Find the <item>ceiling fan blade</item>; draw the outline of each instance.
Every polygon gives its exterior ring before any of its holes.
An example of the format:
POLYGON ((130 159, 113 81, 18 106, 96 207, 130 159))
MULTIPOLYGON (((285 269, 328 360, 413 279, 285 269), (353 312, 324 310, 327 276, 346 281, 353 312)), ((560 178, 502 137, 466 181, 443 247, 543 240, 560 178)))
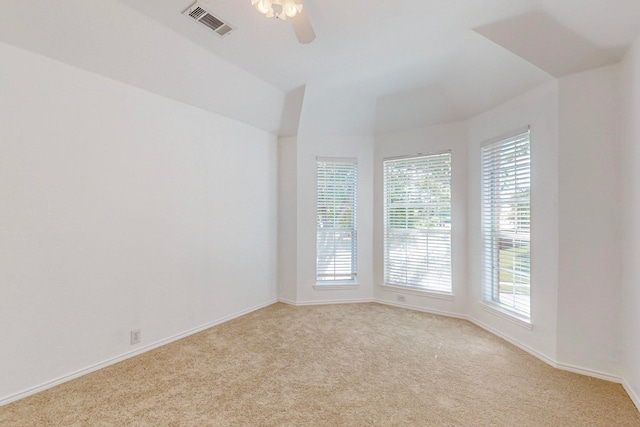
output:
POLYGON ((316 37, 315 33, 313 29, 306 13, 305 9, 304 9, 294 17, 290 19, 296 36, 298 40, 301 44, 307 44, 312 42, 316 37))

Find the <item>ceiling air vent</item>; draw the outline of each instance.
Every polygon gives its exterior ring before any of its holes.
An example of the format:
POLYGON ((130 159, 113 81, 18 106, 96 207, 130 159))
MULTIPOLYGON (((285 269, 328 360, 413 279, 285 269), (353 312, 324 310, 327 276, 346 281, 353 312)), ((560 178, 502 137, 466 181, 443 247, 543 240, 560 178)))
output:
POLYGON ((232 27, 219 18, 215 16, 205 9, 197 2, 196 2, 182 13, 184 15, 198 22, 214 31, 219 36, 223 37, 229 34, 233 31, 232 27))

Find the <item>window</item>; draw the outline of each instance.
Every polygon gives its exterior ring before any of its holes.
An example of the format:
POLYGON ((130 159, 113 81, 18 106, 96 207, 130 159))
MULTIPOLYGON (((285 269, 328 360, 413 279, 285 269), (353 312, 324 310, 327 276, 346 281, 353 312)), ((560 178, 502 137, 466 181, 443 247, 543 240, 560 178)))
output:
POLYGON ((352 159, 317 159, 317 256, 316 279, 318 283, 342 281, 355 281, 357 273, 357 225, 356 216, 357 194, 357 161, 352 159))
POLYGON ((384 279, 386 284, 438 292, 451 293, 452 289, 451 280, 451 152, 439 154, 384 160, 384 279))
POLYGON ((482 149, 482 216, 484 275, 483 286, 483 297, 484 301, 494 304, 526 320, 530 319, 530 150, 530 133, 528 129, 500 141, 486 144, 482 149))

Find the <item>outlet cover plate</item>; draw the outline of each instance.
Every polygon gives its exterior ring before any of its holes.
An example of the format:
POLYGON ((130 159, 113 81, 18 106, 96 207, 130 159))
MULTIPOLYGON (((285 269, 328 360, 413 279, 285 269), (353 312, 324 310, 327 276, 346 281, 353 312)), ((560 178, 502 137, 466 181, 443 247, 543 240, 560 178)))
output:
POLYGON ((137 330, 132 330, 130 334, 130 341, 131 345, 137 344, 141 342, 141 330, 139 329, 135 329, 137 330))

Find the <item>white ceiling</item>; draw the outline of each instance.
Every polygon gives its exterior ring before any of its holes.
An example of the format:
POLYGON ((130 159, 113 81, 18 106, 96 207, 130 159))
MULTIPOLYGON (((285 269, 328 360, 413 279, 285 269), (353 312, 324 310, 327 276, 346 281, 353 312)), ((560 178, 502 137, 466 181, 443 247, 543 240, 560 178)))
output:
MULTIPOLYGON (((318 38, 309 45, 298 44, 289 22, 265 18, 257 13, 249 0, 202 0, 206 7, 237 29, 224 40, 180 14, 193 0, 90 0, 2 1, 4 20, 0 17, 0 39, 207 109, 207 101, 196 96, 185 80, 186 64, 199 66, 198 78, 220 79, 220 67, 227 69, 225 76, 239 68, 283 93, 272 109, 283 109, 285 94, 306 85, 303 112, 292 112, 311 133, 352 133, 383 132, 467 118, 555 77, 554 70, 579 70, 592 64, 582 58, 560 57, 551 60, 538 52, 554 48, 554 37, 565 37, 561 44, 564 50, 575 48, 587 52, 596 51, 605 62, 614 62, 640 32, 640 0, 302 0, 318 38), (144 44, 146 61, 164 76, 153 84, 143 82, 150 75, 137 56, 144 44), (95 32, 100 32, 100 47, 118 60, 118 71, 114 64, 91 53, 95 32), (522 21, 531 16, 537 17, 523 41, 515 44, 522 21), (175 46, 184 46, 186 40, 199 48, 180 49, 181 65, 169 60, 177 55, 175 46), (188 56, 209 52, 212 58, 209 63, 188 56), (555 26, 554 36, 542 37, 549 21, 555 26), (33 13, 32 9, 46 2, 47 13, 33 13), (7 17, 12 8, 25 14, 7 17), (133 28, 129 25, 135 20, 146 23, 133 28), (55 7, 55 24, 49 21, 55 7), (91 19, 79 24, 78 16, 91 19), (50 32, 67 32, 64 37, 50 32), (180 85, 169 83, 173 80, 182 81, 180 85), (111 6, 119 2, 127 7, 111 6)), ((265 112, 269 120, 244 120, 272 132, 284 122, 291 133, 291 120, 265 112)), ((253 91, 271 91, 252 81, 253 91)), ((217 104, 210 110, 224 113, 217 104)), ((230 116, 243 120, 240 112, 230 116)), ((271 92, 268 97, 279 98, 271 92)))

